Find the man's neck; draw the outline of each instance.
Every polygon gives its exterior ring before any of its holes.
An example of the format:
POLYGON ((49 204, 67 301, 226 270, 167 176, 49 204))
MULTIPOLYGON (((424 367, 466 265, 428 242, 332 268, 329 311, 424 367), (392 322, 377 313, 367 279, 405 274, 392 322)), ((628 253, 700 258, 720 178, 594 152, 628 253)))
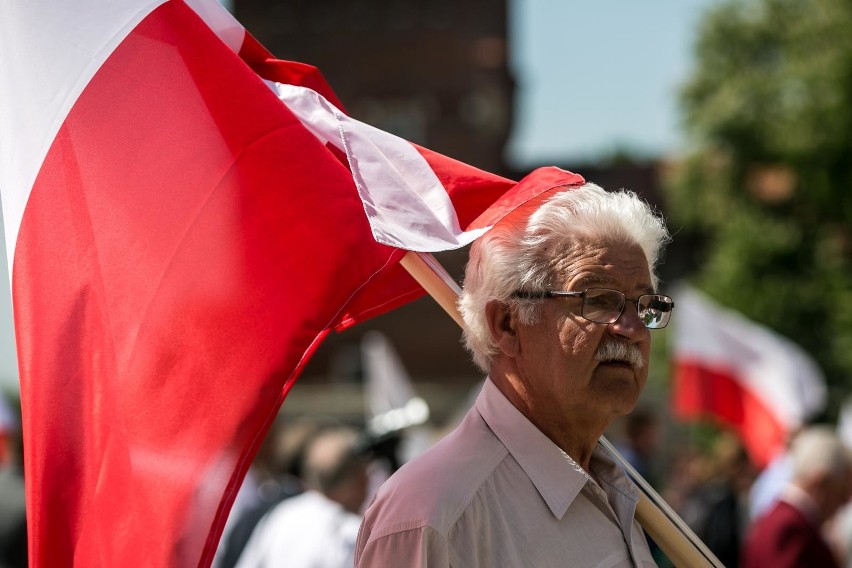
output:
POLYGON ((609 425, 610 420, 603 417, 591 417, 582 412, 564 413, 557 416, 547 415, 537 411, 534 405, 507 377, 492 371, 491 380, 509 401, 534 425, 587 472, 591 474, 590 465, 591 458, 598 441, 609 425))

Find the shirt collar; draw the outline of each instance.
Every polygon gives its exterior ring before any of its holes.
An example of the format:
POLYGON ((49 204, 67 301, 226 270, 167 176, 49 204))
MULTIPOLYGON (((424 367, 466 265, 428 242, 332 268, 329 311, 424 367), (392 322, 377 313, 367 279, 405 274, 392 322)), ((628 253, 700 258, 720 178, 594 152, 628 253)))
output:
MULTIPOLYGON (((587 483, 594 483, 585 471, 570 458, 519 411, 488 378, 475 403, 475 407, 490 428, 525 472, 549 507, 553 515, 561 519, 570 505, 587 483)), ((599 444, 594 451, 590 466, 606 487, 607 493, 614 490, 624 494, 633 501, 638 501, 635 489, 626 479, 604 449, 599 444)))

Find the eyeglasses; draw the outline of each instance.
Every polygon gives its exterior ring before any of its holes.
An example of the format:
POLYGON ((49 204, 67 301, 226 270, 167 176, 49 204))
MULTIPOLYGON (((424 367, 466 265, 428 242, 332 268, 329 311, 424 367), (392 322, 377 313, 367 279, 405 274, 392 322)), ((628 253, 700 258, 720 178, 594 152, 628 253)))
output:
POLYGON ((584 299, 580 315, 587 320, 597 323, 610 324, 616 322, 621 316, 628 301, 636 304, 639 318, 648 329, 660 329, 665 327, 669 322, 674 303, 669 296, 657 294, 647 294, 641 295, 635 300, 627 298, 621 291, 603 288, 589 288, 583 291, 516 291, 512 297, 523 299, 542 299, 562 297, 578 297, 584 299))

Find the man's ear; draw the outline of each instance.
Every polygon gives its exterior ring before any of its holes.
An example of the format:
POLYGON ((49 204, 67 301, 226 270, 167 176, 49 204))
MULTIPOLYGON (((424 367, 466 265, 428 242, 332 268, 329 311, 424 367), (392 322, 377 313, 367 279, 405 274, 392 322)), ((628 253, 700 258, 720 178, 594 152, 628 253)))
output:
POLYGON ((486 316, 492 340, 501 352, 507 355, 513 356, 517 353, 518 347, 517 332, 516 328, 517 318, 508 305, 497 301, 491 301, 486 304, 486 316))

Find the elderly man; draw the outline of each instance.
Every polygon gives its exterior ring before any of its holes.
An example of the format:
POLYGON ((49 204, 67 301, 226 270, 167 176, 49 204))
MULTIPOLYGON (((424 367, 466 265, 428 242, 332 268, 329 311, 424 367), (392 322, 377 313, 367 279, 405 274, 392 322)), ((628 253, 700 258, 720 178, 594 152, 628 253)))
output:
POLYGON ((356 550, 356 567, 519 567, 654 566, 642 529, 633 518, 639 492, 597 442, 611 422, 632 410, 647 380, 651 330, 667 325, 674 304, 669 297, 658 294, 654 267, 668 234, 663 223, 645 203, 629 192, 608 193, 593 184, 555 189, 512 213, 472 246, 460 306, 466 323, 465 340, 476 362, 489 375, 478 398, 459 427, 425 454, 406 465, 385 484, 364 517, 356 550))

